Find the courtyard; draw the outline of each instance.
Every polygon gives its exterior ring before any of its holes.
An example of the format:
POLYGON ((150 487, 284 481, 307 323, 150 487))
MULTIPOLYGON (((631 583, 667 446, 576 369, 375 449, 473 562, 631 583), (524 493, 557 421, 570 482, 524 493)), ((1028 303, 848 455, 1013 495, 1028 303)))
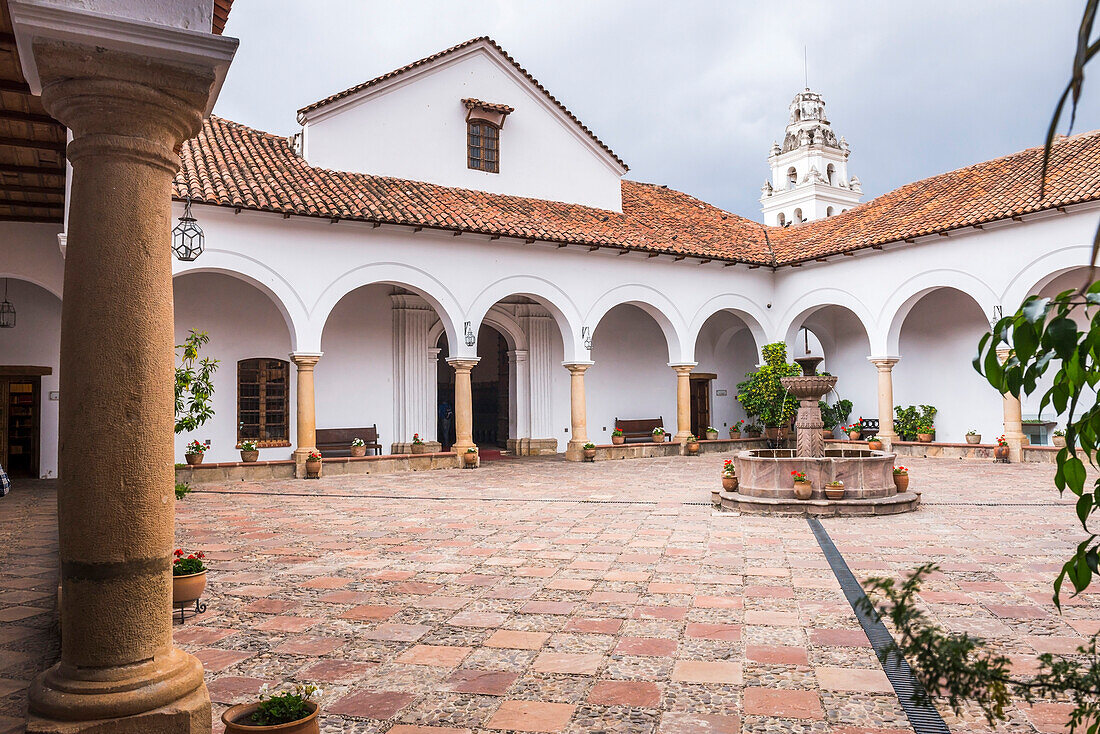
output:
MULTIPOLYGON (((206 613, 175 627, 175 643, 202 660, 216 719, 228 705, 253 699, 260 688, 310 680, 324 687, 322 732, 449 734, 472 732, 830 732, 879 734, 913 730, 805 518, 740 516, 713 512, 710 502, 724 455, 581 464, 546 457, 487 462, 479 469, 200 486, 177 505, 177 546, 205 552, 211 567, 206 613)), ((1100 628, 1100 605, 1092 593, 1067 602, 1060 616, 1050 602, 1050 583, 1078 536, 1072 506, 1052 489, 1053 466, 938 459, 911 459, 912 488, 924 494, 920 511, 896 517, 825 519, 825 529, 856 576, 903 573, 930 559, 943 568, 921 595, 940 624, 989 638, 1025 675, 1040 652, 1070 653, 1100 628)), ((58 655, 55 630, 56 546, 53 482, 19 484, 3 502, 9 521, 0 531, 0 732, 22 730, 27 684, 58 655)), ((1061 731, 1068 704, 1016 705, 999 731, 1061 731)), ((957 718, 941 704, 939 710, 951 732, 989 730, 977 709, 957 718)))

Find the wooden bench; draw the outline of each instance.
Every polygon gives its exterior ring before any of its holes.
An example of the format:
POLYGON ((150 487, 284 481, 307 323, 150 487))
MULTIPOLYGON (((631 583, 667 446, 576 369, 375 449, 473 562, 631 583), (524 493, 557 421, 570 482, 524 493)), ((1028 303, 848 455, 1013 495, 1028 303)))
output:
POLYGON ((316 430, 316 447, 324 457, 337 456, 351 456, 351 442, 355 437, 363 440, 367 449, 372 453, 381 454, 382 450, 376 424, 370 427, 354 428, 333 428, 316 430))
POLYGON ((623 430, 624 442, 654 442, 653 432, 655 428, 664 426, 663 417, 659 417, 655 419, 620 419, 615 417, 615 428, 623 430))

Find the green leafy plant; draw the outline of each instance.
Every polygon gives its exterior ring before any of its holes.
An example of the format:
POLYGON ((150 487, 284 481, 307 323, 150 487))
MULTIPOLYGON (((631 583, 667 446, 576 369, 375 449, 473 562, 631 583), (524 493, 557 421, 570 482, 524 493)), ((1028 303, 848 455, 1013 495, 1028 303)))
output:
POLYGON ((903 441, 915 441, 918 433, 926 432, 919 429, 924 425, 932 425, 937 411, 934 406, 922 404, 918 406, 911 405, 906 407, 895 406, 894 410, 895 414, 894 427, 897 434, 903 441))
POLYGON ((588 442, 583 445, 583 449, 586 450, 595 450, 596 447, 594 443, 588 442))
POLYGON ((177 482, 175 485, 175 495, 177 500, 181 500, 185 498, 187 494, 191 493, 193 491, 189 484, 177 482))
POLYGON ((247 452, 258 451, 257 444, 253 441, 249 440, 245 440, 240 443, 238 447, 240 451, 247 452))
POLYGON ((180 433, 196 429, 214 416, 212 397, 214 392, 213 377, 219 363, 217 359, 207 357, 199 360, 200 349, 209 342, 209 336, 204 332, 198 332, 191 330, 183 345, 176 345, 177 350, 183 350, 181 364, 175 368, 175 433, 180 433))
POLYGON ((185 555, 183 549, 176 549, 173 555, 175 556, 172 567, 174 576, 179 576, 195 574, 207 570, 203 562, 205 556, 203 552, 199 552, 185 555))
POLYGON ((315 701, 323 695, 323 691, 314 684, 298 684, 292 690, 267 696, 268 685, 264 684, 260 690, 260 704, 252 716, 252 723, 262 726, 270 726, 298 721, 312 714, 317 705, 315 701))
POLYGON ((786 345, 780 342, 764 346, 762 350, 764 364, 755 371, 747 374, 745 380, 737 385, 738 401, 750 416, 757 417, 769 428, 781 427, 789 424, 797 411, 798 401, 794 396, 790 395, 780 382, 780 378, 801 375, 801 368, 794 364, 787 363, 786 345))

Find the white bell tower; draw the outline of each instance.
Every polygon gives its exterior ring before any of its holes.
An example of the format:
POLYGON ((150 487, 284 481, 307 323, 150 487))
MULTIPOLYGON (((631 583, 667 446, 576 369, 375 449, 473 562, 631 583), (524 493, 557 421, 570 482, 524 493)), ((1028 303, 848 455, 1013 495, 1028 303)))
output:
POLYGON ((774 142, 768 158, 772 178, 762 186, 761 202, 765 225, 785 226, 823 218, 845 211, 858 203, 863 193, 858 177, 848 177, 847 163, 850 147, 843 137, 838 140, 826 116, 823 97, 807 88, 795 96, 790 106, 790 113, 782 147, 774 142))

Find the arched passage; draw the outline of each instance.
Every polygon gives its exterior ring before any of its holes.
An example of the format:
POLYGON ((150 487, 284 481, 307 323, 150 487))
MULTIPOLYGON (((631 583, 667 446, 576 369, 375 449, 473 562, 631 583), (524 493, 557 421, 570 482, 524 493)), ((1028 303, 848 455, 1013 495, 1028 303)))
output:
POLYGON ((0 464, 13 476, 37 478, 58 476, 58 401, 56 397, 59 375, 61 299, 43 286, 21 278, 0 276, 0 300, 5 298, 15 309, 15 327, 0 329, 0 464))
MULTIPOLYGON (((517 343, 517 334, 504 327, 498 327, 502 319, 486 318, 477 332, 477 342, 479 361, 470 372, 471 386, 473 441, 480 447, 484 458, 491 451, 511 448, 510 438, 514 438, 516 405, 515 347, 517 343)), ((437 367, 437 397, 438 405, 437 436, 444 449, 448 449, 455 441, 455 423, 448 414, 453 412, 455 381, 455 372, 446 362, 440 361, 437 367)), ((442 352, 448 351, 446 335, 440 334, 438 345, 442 352)))
POLYGON ((762 329, 749 317, 756 327, 750 326, 745 317, 732 310, 719 310, 708 317, 697 329, 694 349, 697 365, 691 376, 691 429, 698 437, 710 426, 717 428, 721 436, 746 416, 737 399, 737 385, 747 374, 755 369, 760 359, 762 329))
POLYGON ((218 359, 220 364, 214 375, 213 418, 195 431, 176 435, 176 459, 181 462, 185 445, 192 440, 212 442, 205 458, 207 462, 239 461, 238 440, 257 436, 252 430, 241 433, 242 422, 256 419, 262 460, 286 459, 294 440, 294 370, 288 356, 293 349, 293 338, 283 309, 271 295, 244 278, 222 273, 195 270, 178 273, 173 280, 175 327, 175 344, 182 344, 191 330, 208 333, 209 341, 201 350, 200 356, 218 359), (255 381, 238 373, 239 362, 258 359, 273 363, 269 385, 267 376, 255 381), (284 377, 279 378, 273 362, 285 363, 284 377))

